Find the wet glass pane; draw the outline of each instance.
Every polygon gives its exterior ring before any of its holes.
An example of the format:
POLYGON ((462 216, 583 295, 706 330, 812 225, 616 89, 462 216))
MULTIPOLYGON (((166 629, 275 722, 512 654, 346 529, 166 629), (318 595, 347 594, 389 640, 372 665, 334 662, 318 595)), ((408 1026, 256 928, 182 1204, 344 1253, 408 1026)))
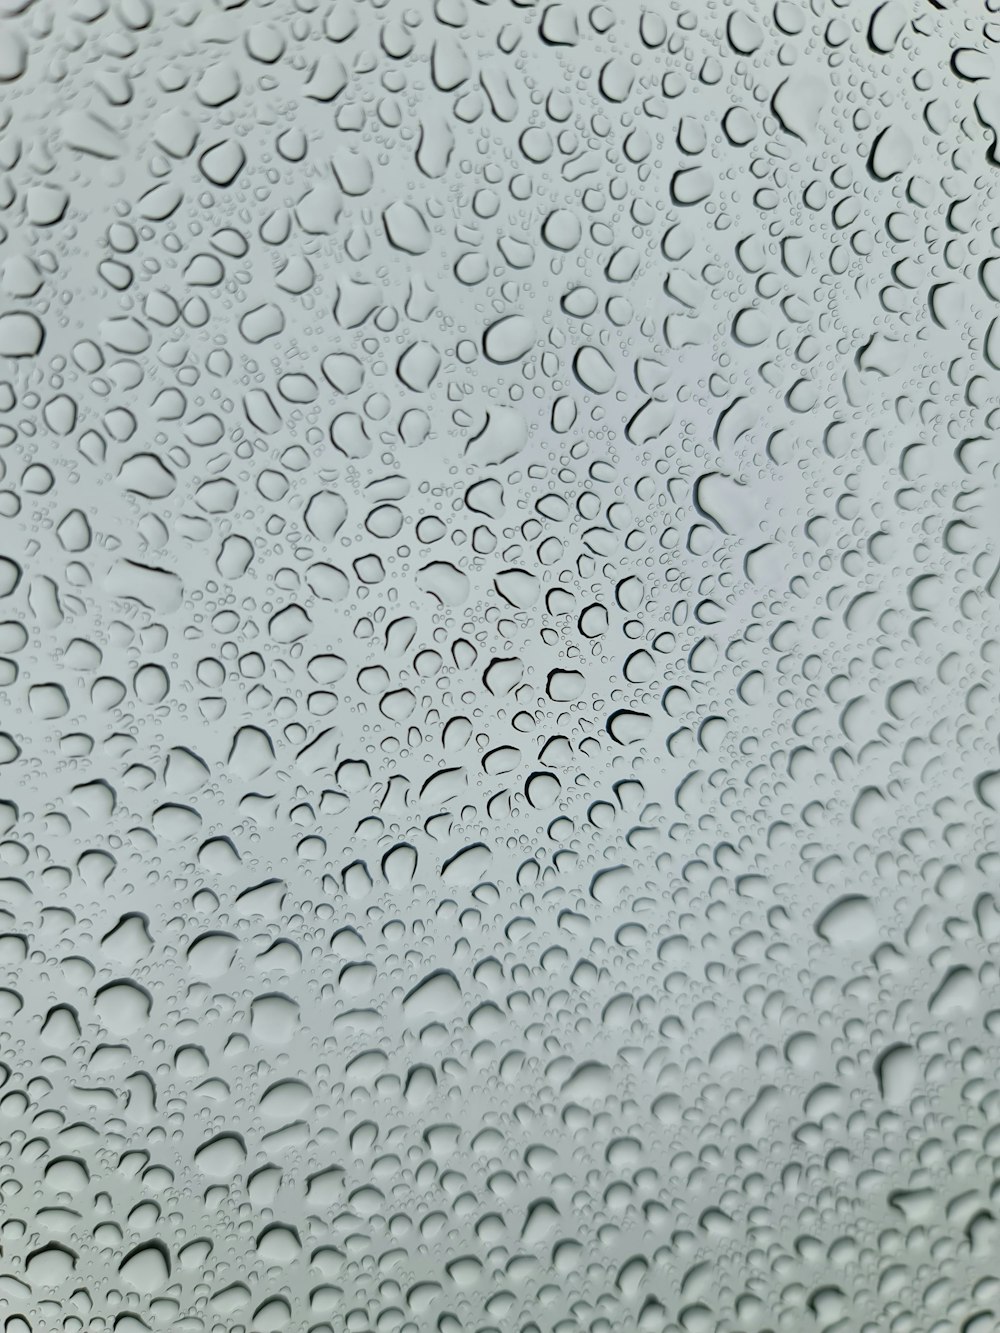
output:
POLYGON ((995 0, 553 2, 518 0, 0 0, 0 1312, 10 1333, 993 1333, 1000 1317, 1000 906, 1000 494, 999 21, 995 0))

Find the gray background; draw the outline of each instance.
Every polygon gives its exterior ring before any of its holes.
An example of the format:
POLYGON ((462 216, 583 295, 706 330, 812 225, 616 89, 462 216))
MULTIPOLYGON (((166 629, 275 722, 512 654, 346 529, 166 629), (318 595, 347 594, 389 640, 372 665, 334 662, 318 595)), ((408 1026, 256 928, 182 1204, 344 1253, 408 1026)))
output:
POLYGON ((544 4, 178 3, 2 0, 0 133, 0 811, 1 1301, 7 1330, 610 1333, 989 1332, 996 1327, 998 1092, 998 574, 995 409, 1000 353, 995 235, 1000 23, 983 4, 544 4))

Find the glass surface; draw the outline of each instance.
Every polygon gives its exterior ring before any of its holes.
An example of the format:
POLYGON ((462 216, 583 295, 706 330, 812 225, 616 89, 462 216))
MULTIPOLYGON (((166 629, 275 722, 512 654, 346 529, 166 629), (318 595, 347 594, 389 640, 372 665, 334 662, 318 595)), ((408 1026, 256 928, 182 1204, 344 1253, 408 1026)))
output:
POLYGON ((534 3, 530 0, 0 0, 0 1312, 10 1333, 995 1333, 1000 1317, 1000 832, 1000 489, 999 24, 995 1, 534 3))

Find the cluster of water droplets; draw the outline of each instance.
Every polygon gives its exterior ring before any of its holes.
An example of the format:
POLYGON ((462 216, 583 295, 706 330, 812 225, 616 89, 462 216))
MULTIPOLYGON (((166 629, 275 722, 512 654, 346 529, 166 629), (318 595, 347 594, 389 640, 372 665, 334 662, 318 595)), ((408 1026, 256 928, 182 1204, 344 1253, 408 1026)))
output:
POLYGON ((6 1333, 777 1333, 992 1333, 1000 1308, 1000 847, 998 454, 1000 366, 1000 20, 987 5, 933 0, 600 4, 522 0, 0 0, 0 1299, 6 1333))

